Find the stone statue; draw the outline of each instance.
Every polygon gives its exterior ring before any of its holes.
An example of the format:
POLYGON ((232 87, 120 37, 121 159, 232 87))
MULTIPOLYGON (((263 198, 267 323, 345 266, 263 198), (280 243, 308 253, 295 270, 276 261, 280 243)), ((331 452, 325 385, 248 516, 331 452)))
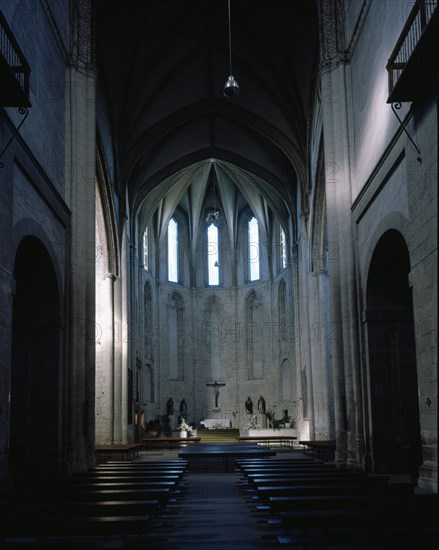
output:
POLYGON ((168 399, 166 406, 167 416, 172 416, 174 413, 174 403, 172 397, 168 399))
POLYGON ((186 417, 187 415, 188 409, 186 400, 183 398, 180 403, 180 408, 179 408, 181 416, 186 417))
POLYGON ((215 407, 218 408, 219 386, 220 387, 225 386, 225 383, 219 383, 215 381, 214 383, 209 383, 205 385, 208 386, 209 386, 214 388, 215 402, 215 407))
POLYGON ((265 414, 266 412, 266 404, 265 400, 261 394, 258 401, 258 413, 261 414, 265 414))
POLYGON ((245 408, 247 413, 249 414, 253 414, 253 403, 249 395, 245 403, 245 408))

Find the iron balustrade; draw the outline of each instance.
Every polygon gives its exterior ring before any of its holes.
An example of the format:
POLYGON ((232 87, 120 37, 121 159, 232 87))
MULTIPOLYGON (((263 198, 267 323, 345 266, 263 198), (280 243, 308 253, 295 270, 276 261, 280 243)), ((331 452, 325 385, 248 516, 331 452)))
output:
POLYGON ((401 75, 416 47, 422 34, 427 26, 438 6, 438 0, 416 0, 415 4, 404 26, 400 36, 390 57, 386 67, 388 74, 388 83, 389 95, 390 97, 401 75))
POLYGON ((29 100, 29 83, 30 67, 2 12, 0 10, 0 55, 2 55, 11 72, 12 72, 25 96, 27 101, 29 100))

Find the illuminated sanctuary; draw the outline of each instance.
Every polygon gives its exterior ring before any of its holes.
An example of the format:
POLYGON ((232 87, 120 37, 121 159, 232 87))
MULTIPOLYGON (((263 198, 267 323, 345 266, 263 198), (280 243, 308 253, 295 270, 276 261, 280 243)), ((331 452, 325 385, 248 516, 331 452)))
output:
POLYGON ((276 1, 0 0, 0 426, 0 478, 3 495, 33 476, 70 475, 95 467, 97 447, 141 443, 152 432, 175 436, 183 419, 199 433, 215 426, 243 432, 255 416, 260 429, 287 422, 298 441, 333 441, 335 466, 373 473, 410 476, 420 493, 437 493, 437 169, 438 147, 437 58, 438 14, 437 1, 328 0, 276 1))

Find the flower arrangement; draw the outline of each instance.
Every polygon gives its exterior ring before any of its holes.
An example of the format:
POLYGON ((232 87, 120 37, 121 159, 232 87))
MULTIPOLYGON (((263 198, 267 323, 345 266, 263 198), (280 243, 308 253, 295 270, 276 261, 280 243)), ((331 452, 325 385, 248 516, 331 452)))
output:
POLYGON ((253 415, 249 420, 244 426, 244 429, 248 430, 251 429, 257 429, 259 428, 258 424, 258 420, 256 415, 253 415))
POLYGON ((178 425, 178 430, 181 431, 186 431, 190 432, 194 430, 194 428, 186 423, 185 419, 183 417, 179 426, 178 425))
POLYGON ((214 429, 214 430, 218 429, 222 429, 223 427, 224 426, 220 423, 214 423, 216 424, 212 425, 210 429, 214 429))

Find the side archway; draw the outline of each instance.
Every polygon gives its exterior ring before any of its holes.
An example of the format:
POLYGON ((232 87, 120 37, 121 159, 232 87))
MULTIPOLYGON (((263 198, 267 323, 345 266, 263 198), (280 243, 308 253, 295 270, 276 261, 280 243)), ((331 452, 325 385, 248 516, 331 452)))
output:
POLYGON ((366 320, 368 341, 370 429, 369 438, 373 468, 377 472, 388 472, 409 473, 416 478, 422 457, 419 412, 414 323, 412 297, 412 291, 409 283, 410 261, 408 249, 404 239, 399 231, 392 229, 385 232, 378 242, 372 256, 367 279, 366 304, 366 320))
POLYGON ((55 269, 48 251, 39 239, 28 235, 20 243, 17 249, 14 265, 15 293, 13 300, 11 383, 10 452, 9 470, 16 483, 31 477, 33 472, 37 472, 41 475, 52 475, 60 469, 62 448, 61 433, 61 364, 62 342, 61 308, 58 282, 55 269))

